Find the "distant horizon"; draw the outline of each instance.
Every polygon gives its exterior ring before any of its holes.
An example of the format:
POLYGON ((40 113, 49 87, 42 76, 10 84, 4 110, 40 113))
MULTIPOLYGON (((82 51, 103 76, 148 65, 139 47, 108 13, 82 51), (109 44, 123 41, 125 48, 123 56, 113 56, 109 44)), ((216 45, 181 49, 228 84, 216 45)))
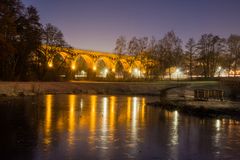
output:
POLYGON ((41 23, 45 24, 50 23, 58 27, 63 32, 66 42, 70 44, 73 48, 86 50, 90 50, 110 53, 114 52, 116 38, 122 35, 129 41, 133 36, 140 37, 150 37, 154 36, 156 39, 160 39, 169 31, 173 30, 182 41, 184 46, 189 38, 194 38, 197 42, 202 34, 206 34, 211 33, 215 35, 218 35, 223 38, 227 38, 232 34, 240 34, 240 23, 239 19, 240 11, 240 1, 232 0, 231 2, 222 0, 212 1, 203 0, 199 1, 184 0, 180 2, 176 0, 168 1, 161 1, 155 0, 149 1, 145 0, 131 1, 124 0, 120 1, 112 1, 108 0, 100 2, 96 0, 82 1, 75 1, 71 0, 67 1, 62 0, 54 1, 43 0, 39 1, 31 0, 22 0, 25 6, 33 5, 39 12, 41 23))

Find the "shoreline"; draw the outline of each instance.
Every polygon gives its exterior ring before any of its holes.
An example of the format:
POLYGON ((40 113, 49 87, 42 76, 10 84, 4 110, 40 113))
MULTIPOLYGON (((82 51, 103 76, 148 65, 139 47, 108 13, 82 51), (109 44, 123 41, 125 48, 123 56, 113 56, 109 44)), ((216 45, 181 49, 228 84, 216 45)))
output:
POLYGON ((42 94, 103 94, 110 95, 108 94, 127 95, 145 95, 156 96, 160 95, 160 91, 170 87, 171 88, 190 86, 191 87, 187 90, 191 90, 195 87, 204 87, 219 88, 219 82, 215 81, 211 82, 207 82, 205 83, 200 81, 198 82, 186 82, 168 81, 146 82, 107 82, 85 81, 78 81, 74 82, 0 82, 0 96, 4 97, 13 96, 32 96, 42 94))
POLYGON ((219 119, 226 118, 232 118, 238 120, 240 120, 240 102, 236 101, 227 101, 229 100, 221 101, 205 101, 185 100, 164 100, 160 101, 147 103, 147 105, 153 107, 157 107, 168 110, 169 111, 177 111, 184 114, 195 116, 202 118, 221 118, 219 119))

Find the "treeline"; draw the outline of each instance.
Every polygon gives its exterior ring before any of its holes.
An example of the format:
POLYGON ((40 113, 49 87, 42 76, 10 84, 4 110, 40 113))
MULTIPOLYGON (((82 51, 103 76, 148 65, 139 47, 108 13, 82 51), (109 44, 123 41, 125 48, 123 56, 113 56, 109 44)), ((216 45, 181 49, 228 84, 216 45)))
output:
MULTIPOLYGON (((64 65, 59 64, 59 66, 54 68, 57 69, 51 73, 47 72, 48 63, 61 49, 66 48, 71 49, 64 40, 62 32, 56 27, 51 24, 44 25, 40 23, 40 19, 36 8, 32 6, 26 7, 18 0, 1 0, 0 3, 0 80, 45 80, 53 78, 62 67, 60 67, 64 65)), ((62 63, 66 60, 61 59, 58 63, 62 63)))
POLYGON ((163 35, 165 36, 158 40, 152 36, 151 38, 145 37, 140 38, 134 37, 127 41, 125 37, 121 36, 117 38, 116 43, 115 52, 120 56, 125 54, 132 55, 135 57, 135 60, 140 60, 146 69, 146 76, 151 77, 163 77, 167 75, 171 78, 171 74, 175 68, 181 68, 181 70, 186 73, 191 80, 193 75, 208 78, 214 77, 218 69, 219 70, 225 70, 229 74, 230 71, 234 72, 234 76, 236 76, 237 70, 240 66, 240 35, 231 35, 227 38, 223 38, 217 35, 209 34, 203 34, 200 39, 196 41, 192 38, 189 39, 185 45, 183 45, 182 40, 173 32, 175 31, 171 31, 163 35))
MULTIPOLYGON (((61 74, 65 79, 69 79, 73 78, 73 72, 69 63, 72 59, 74 55, 72 49, 65 41, 62 32, 55 26, 51 24, 41 24, 39 15, 35 7, 31 6, 25 7, 20 0, 0 0, 0 80, 58 80, 61 74), (59 54, 65 50, 69 55, 64 57, 59 54)), ((185 46, 179 37, 171 30, 160 39, 144 37, 140 38, 134 37, 128 41, 121 35, 116 41, 115 52, 120 56, 128 54, 134 58, 128 63, 134 63, 137 59, 144 65, 146 78, 156 78, 167 76, 171 77, 171 73, 177 68, 181 68, 191 79, 194 75, 213 78, 220 65, 228 74, 231 70, 235 77, 240 64, 240 35, 230 35, 227 39, 217 35, 209 34, 203 34, 199 40, 189 39, 185 46)))

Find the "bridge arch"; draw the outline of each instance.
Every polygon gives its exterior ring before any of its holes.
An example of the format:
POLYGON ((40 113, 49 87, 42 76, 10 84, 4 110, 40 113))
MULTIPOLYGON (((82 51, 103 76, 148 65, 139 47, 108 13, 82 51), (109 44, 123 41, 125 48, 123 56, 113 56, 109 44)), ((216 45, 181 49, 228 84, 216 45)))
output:
POLYGON ((144 66, 142 65, 141 61, 137 60, 138 61, 134 61, 131 66, 129 70, 129 72, 131 75, 132 76, 136 78, 140 78, 144 76, 145 72, 144 66))
POLYGON ((114 65, 115 78, 124 78, 128 73, 128 69, 129 71, 130 66, 126 59, 119 59, 119 61, 118 59, 114 65))
POLYGON ((79 54, 72 62, 72 69, 75 70, 75 78, 80 77, 87 77, 87 76, 92 69, 94 65, 94 61, 93 60, 90 56, 83 54, 79 54))
POLYGON ((67 55, 67 53, 63 52, 58 52, 58 53, 54 55, 54 56, 49 58, 48 62, 48 66, 51 67, 59 66, 63 63, 67 63, 66 59, 67 55))
POLYGON ((109 74, 108 73, 113 71, 114 67, 113 60, 107 57, 99 57, 96 61, 93 67, 94 71, 96 71, 96 76, 99 77, 105 77, 109 74))
POLYGON ((115 64, 115 67, 114 65, 116 72, 118 69, 118 65, 121 65, 123 70, 124 71, 128 71, 130 67, 130 66, 126 59, 122 59, 118 60, 115 64))
POLYGON ((90 56, 81 54, 80 54, 74 59, 73 64, 74 64, 76 68, 80 66, 77 65, 82 65, 79 63, 83 62, 81 63, 85 63, 87 68, 92 69, 93 65, 94 65, 94 61, 93 60, 90 56))

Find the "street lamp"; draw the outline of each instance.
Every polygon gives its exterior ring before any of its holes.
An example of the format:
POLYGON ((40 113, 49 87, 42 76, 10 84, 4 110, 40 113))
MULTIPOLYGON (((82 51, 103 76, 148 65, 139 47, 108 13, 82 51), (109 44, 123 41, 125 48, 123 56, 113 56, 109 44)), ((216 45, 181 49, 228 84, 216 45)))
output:
POLYGON ((180 74, 180 69, 178 68, 176 70, 177 79, 178 81, 179 72, 180 74))
POLYGON ((220 65, 218 68, 218 77, 220 77, 220 73, 222 68, 220 65))
POLYGON ((52 68, 53 66, 52 62, 49 62, 48 65, 49 68, 52 68))
POLYGON ((93 71, 96 71, 96 66, 94 64, 93 69, 93 71))
POLYGON ((75 70, 75 65, 73 64, 71 68, 73 69, 71 70, 75 70))
POLYGON ((108 72, 108 69, 107 68, 104 70, 105 74, 109 73, 108 72))
POLYGON ((106 67, 102 72, 104 77, 107 77, 108 71, 108 69, 106 67))
POLYGON ((178 67, 176 70, 176 73, 179 73, 180 71, 180 69, 178 67))

